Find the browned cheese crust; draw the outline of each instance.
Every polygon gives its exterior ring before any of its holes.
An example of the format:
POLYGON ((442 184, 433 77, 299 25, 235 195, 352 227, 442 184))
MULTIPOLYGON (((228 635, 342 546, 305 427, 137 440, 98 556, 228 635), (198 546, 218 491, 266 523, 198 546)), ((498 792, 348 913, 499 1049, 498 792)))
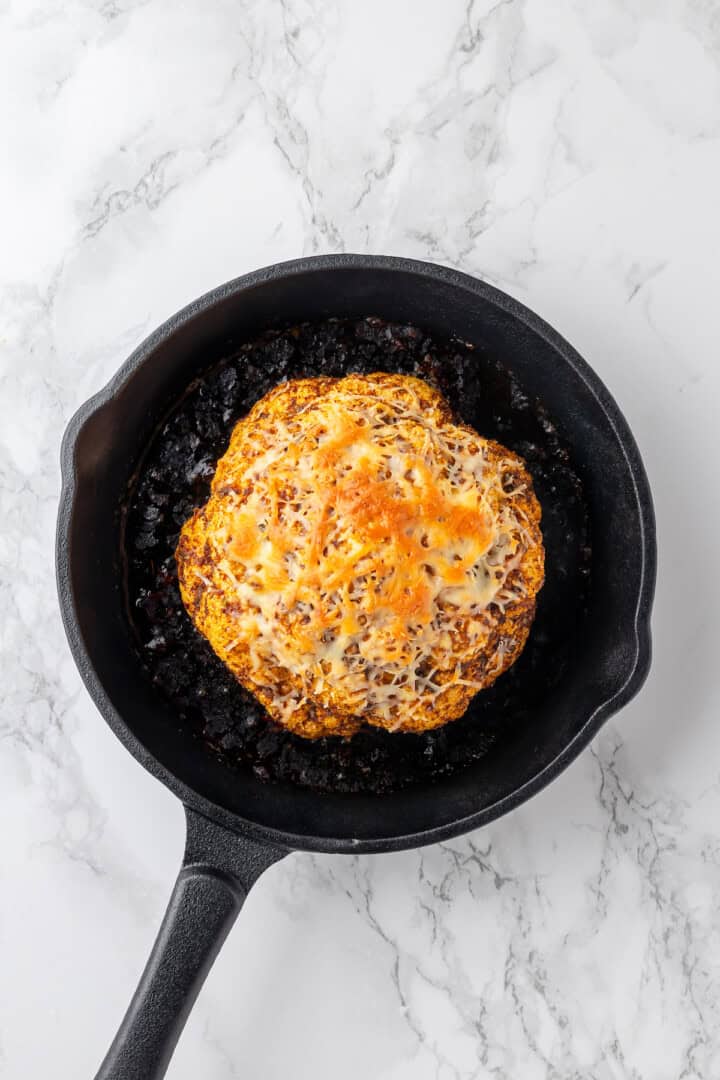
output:
POLYGON ((364 723, 395 731, 420 733, 462 716, 475 693, 491 684, 516 661, 528 637, 545 571, 540 508, 522 458, 455 421, 442 395, 420 379, 404 375, 376 374, 297 380, 277 385, 235 426, 227 452, 218 462, 209 500, 183 527, 176 554, 182 600, 195 625, 242 684, 256 696, 274 720, 301 736, 352 735, 364 723))

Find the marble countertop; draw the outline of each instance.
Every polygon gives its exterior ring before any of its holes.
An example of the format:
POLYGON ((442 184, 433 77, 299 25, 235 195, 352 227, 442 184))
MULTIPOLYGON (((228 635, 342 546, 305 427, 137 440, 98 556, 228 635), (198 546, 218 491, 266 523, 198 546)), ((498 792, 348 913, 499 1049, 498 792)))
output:
POLYGON ((720 8, 709 0, 562 0, 389 0, 360 3, 316 0, 12 0, 0 5, 0 238, 0 564, 2 665, 0 731, 0 1075, 6 1080, 92 1077, 126 1006, 165 906, 182 848, 180 804, 133 761, 97 715, 70 660, 56 605, 53 564, 59 441, 67 419, 157 323, 202 291, 257 266, 314 252, 371 251, 432 259, 484 277, 533 307, 572 341, 612 389, 638 437, 656 499, 660 543, 654 666, 645 690, 554 785, 523 808, 473 835, 423 850, 385 857, 291 857, 270 870, 255 889, 206 984, 169 1069, 172 1080, 336 1080, 550 1080, 706 1080, 720 1075, 720 725, 717 436, 720 396, 720 8))

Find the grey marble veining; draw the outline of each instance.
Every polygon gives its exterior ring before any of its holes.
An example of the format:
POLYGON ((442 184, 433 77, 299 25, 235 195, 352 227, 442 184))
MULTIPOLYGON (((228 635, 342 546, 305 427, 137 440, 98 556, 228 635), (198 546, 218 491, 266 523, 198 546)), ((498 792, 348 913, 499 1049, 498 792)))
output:
POLYGON ((305 253, 359 250, 430 258, 488 278, 536 309, 578 347, 614 391, 640 440, 656 498, 660 547, 654 668, 647 688, 558 782, 524 808, 475 835, 418 852, 352 859, 295 855, 270 870, 253 894, 210 977, 177 1051, 169 1077, 380 1080, 709 1080, 720 1075, 720 699, 717 552, 717 412, 720 405, 720 9, 710 0, 521 2, 185 0, 11 0, 0 5, 0 218, 0 573, 2 662, 0 728, 0 1075, 8 1080, 92 1076, 126 1004, 163 911, 182 845, 181 809, 127 756, 88 702, 65 645, 55 600, 52 555, 61 431, 75 407, 107 379, 143 335, 192 297, 251 268, 305 253))

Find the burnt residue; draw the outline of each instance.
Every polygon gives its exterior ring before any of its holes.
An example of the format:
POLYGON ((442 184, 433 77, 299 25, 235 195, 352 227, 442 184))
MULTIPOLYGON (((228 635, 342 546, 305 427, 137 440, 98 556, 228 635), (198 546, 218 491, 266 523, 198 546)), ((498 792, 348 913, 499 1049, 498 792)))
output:
POLYGON ((582 487, 563 439, 540 402, 530 399, 500 362, 481 348, 457 341, 438 342, 417 328, 366 317, 361 320, 334 320, 271 331, 235 350, 196 379, 154 435, 132 484, 126 509, 124 558, 129 615, 147 676, 171 704, 179 725, 189 729, 207 750, 266 781, 285 781, 317 790, 382 793, 456 772, 484 755, 506 730, 531 720, 533 707, 562 676, 571 654, 588 595, 591 552, 582 487), (460 419, 519 453, 527 461, 543 511, 543 531, 546 549, 546 581, 529 641, 519 661, 492 687, 478 694, 463 718, 423 735, 394 734, 368 728, 349 739, 331 737, 309 742, 276 726, 255 699, 240 685, 193 626, 180 600, 174 552, 182 524, 207 498, 216 461, 226 449, 234 423, 273 386, 286 378, 386 371, 420 375, 442 391, 460 419))

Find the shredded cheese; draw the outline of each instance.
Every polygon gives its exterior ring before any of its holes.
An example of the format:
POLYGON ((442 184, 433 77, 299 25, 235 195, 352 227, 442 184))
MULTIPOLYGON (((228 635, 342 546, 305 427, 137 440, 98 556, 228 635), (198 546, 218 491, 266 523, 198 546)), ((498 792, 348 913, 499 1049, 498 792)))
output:
POLYGON ((464 667, 488 645, 498 615, 527 597, 528 588, 516 571, 539 537, 527 513, 529 496, 518 458, 452 421, 441 397, 416 379, 395 376, 391 393, 381 393, 371 380, 392 380, 387 376, 353 377, 340 380, 309 380, 294 385, 320 384, 300 409, 279 409, 282 391, 275 391, 237 426, 229 450, 219 464, 209 505, 183 529, 190 552, 204 544, 202 559, 183 558, 183 541, 178 552, 184 596, 203 589, 199 607, 207 624, 222 617, 221 656, 243 651, 253 682, 272 701, 273 711, 284 724, 309 700, 319 700, 397 730, 410 709, 431 705, 452 683, 474 692, 486 683, 463 675, 464 667))

